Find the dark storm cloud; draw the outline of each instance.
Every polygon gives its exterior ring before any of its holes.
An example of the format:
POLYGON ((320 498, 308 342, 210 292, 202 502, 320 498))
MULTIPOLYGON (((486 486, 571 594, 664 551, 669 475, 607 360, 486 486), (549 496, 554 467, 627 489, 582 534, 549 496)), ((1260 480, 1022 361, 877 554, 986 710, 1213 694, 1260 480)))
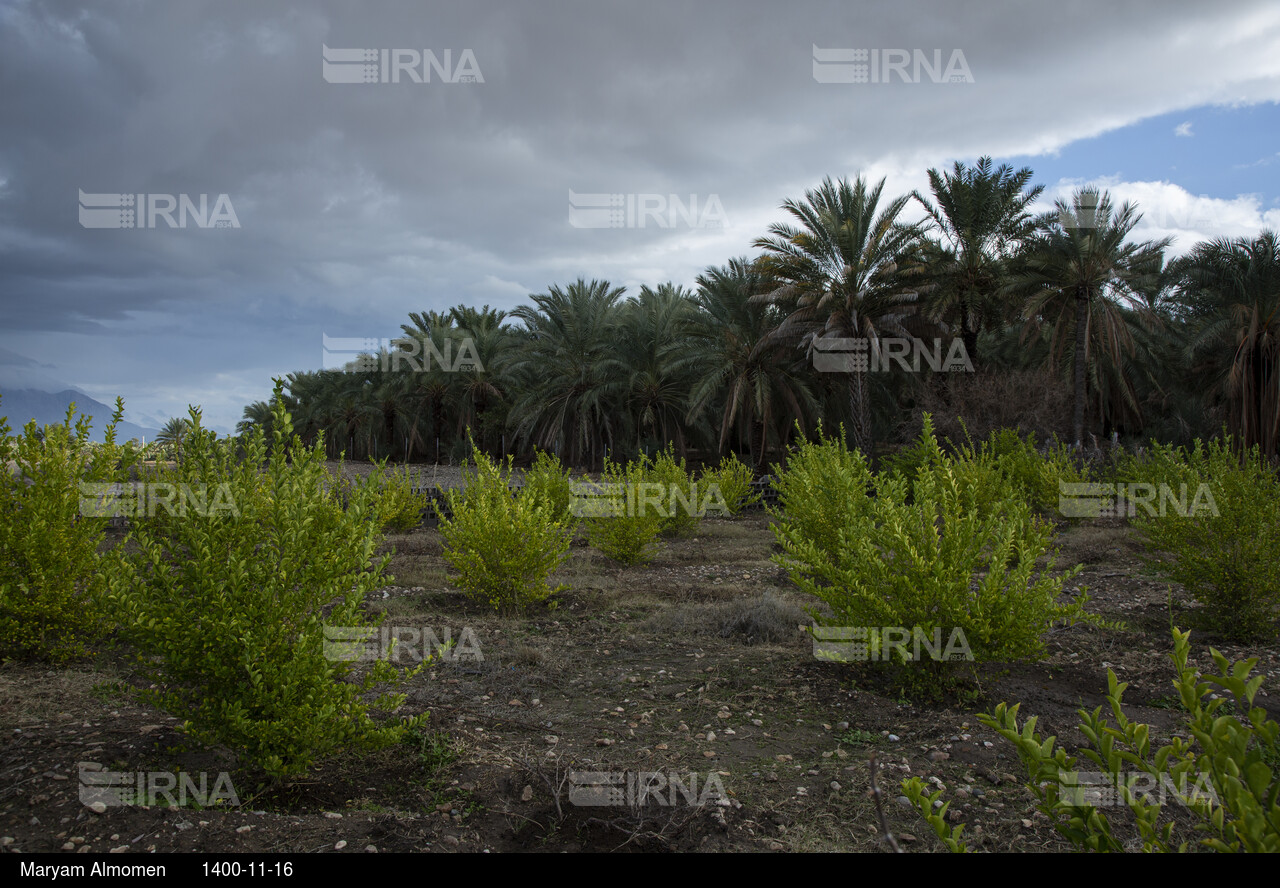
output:
POLYGON ((0 314, 8 348, 42 359, 55 350, 62 375, 83 386, 124 391, 151 409, 175 413, 198 392, 224 427, 233 423, 244 400, 265 396, 271 374, 319 366, 320 334, 392 335, 407 312, 480 301, 509 308, 547 285, 584 275, 629 284, 690 281, 701 268, 744 253, 780 214, 777 205, 830 175, 887 175, 894 194, 921 184, 926 167, 981 154, 1036 153, 1158 113, 1208 102, 1280 99, 1276 14, 1268 3, 1103 3, 1035 8, 1026 4, 674 3, 68 3, 19 1, 0 4, 0 314), (229 196, 239 229, 92 230, 79 225, 80 192, 229 196), (722 230, 661 229, 583 230, 569 226, 569 191, 717 197, 729 224, 722 230), (831 84, 814 81, 811 47, 962 50, 974 83, 831 84), (484 83, 334 84, 322 78, 321 47, 473 52, 484 83))

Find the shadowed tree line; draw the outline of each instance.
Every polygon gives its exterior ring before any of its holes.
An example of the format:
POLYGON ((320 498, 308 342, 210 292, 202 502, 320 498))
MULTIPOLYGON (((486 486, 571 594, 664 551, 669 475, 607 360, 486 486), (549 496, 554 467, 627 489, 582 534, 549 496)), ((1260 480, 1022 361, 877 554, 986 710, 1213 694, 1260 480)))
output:
MULTIPOLYGON (((1275 456, 1280 439, 1280 246, 1276 233, 1201 243, 1178 260, 1166 261, 1167 240, 1139 242, 1131 236, 1142 215, 1131 203, 1114 207, 1108 194, 1085 188, 1040 216, 1029 211, 1043 187, 1030 185, 1031 172, 982 160, 929 174, 930 192, 885 198, 883 184, 831 179, 782 207, 790 217, 753 243, 760 253, 705 270, 692 289, 667 283, 631 295, 606 281, 580 279, 550 288, 511 312, 459 305, 446 312, 412 313, 388 353, 363 356, 343 369, 291 373, 286 396, 296 429, 309 441, 321 434, 332 457, 459 462, 476 446, 493 455, 550 450, 574 466, 598 468, 604 461, 673 446, 678 454, 711 459, 732 450, 759 467, 776 458, 793 436, 843 424, 851 443, 868 453, 912 433, 922 410, 961 418, 980 430, 985 417, 1001 415, 1027 430, 1089 447, 1100 437, 1155 438, 1179 443, 1228 431, 1275 456), (925 213, 917 224, 902 220, 914 206, 925 213)), ((247 406, 240 430, 271 421, 267 403, 247 406)))

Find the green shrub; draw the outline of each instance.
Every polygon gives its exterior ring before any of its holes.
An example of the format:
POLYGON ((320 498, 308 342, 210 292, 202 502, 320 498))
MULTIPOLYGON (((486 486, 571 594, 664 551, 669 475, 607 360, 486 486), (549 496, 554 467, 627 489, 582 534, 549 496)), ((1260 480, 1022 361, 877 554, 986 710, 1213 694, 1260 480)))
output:
POLYGON ((277 384, 269 449, 260 429, 241 439, 246 459, 236 460, 235 448, 201 426, 199 411, 193 408, 181 466, 157 473, 158 482, 185 486, 193 495, 182 509, 157 508, 134 524, 135 551, 120 553, 110 580, 110 598, 126 638, 136 646, 140 673, 154 684, 140 696, 185 721, 182 728, 200 742, 228 746, 246 762, 278 778, 304 774, 314 760, 345 747, 369 749, 396 743, 426 716, 379 727, 368 710, 395 711, 404 695, 382 695, 369 706, 361 698, 378 684, 404 676, 382 659, 360 680, 353 679, 350 663, 326 649, 326 629, 358 632, 368 624, 360 609, 368 592, 383 584, 387 556, 374 558, 381 540, 377 482, 371 477, 350 487, 347 506, 327 470, 322 440, 309 449, 295 436, 277 384))
POLYGON ((642 457, 622 465, 605 459, 601 483, 582 482, 579 486, 578 510, 584 522, 589 543, 606 556, 628 565, 646 562, 651 559, 656 551, 665 520, 665 507, 657 507, 645 494, 656 494, 658 490, 645 486, 653 484, 647 461, 642 457))
MULTIPOLYGON (((846 648, 873 661, 891 660, 909 667, 908 672, 944 679, 951 673, 949 655, 976 662, 1042 658, 1044 633, 1056 619, 1092 619, 1083 611, 1084 595, 1067 605, 1056 602, 1066 581, 1081 569, 1054 576, 1052 556, 1042 569, 1036 561, 1049 553, 1050 530, 1021 499, 1006 490, 999 500, 959 463, 943 455, 931 435, 928 458, 910 482, 897 473, 877 476, 868 492, 866 464, 836 441, 804 446, 778 484, 783 496, 782 518, 773 528, 783 553, 773 559, 786 568, 799 588, 825 602, 833 613, 829 619, 813 613, 821 624, 858 629, 851 637, 867 647, 846 648), (892 644, 908 632, 912 650, 892 644), (882 637, 875 629, 893 627, 895 637, 882 637)), ((823 637, 842 641, 828 631, 823 637)))
POLYGON ((530 498, 543 507, 559 522, 569 527, 576 527, 577 517, 572 514, 573 496, 573 484, 571 472, 563 466, 555 455, 538 450, 535 461, 529 470, 525 472, 521 495, 530 498))
POLYGON ((742 463, 734 453, 722 459, 716 469, 703 469, 699 479, 699 495, 707 498, 713 484, 719 493, 725 511, 730 515, 737 515, 746 507, 760 500, 760 495, 751 488, 754 477, 751 468, 742 463))
POLYGON ((39 658, 59 663, 86 654, 85 643, 98 637, 109 627, 100 602, 106 585, 99 551, 108 521, 111 497, 98 498, 107 485, 124 483, 141 456, 136 447, 115 444, 115 428, 123 415, 123 402, 118 399, 102 445, 90 444, 90 417, 75 418, 75 404, 68 406, 65 423, 39 427, 33 421, 26 424, 20 436, 10 438, 7 418, 0 418, 0 529, 0 658, 39 658))
POLYGON ((1055 513, 1059 511, 1062 483, 1076 483, 1088 480, 1088 474, 1076 465, 1066 447, 1058 444, 1043 455, 1037 450, 1034 436, 1024 439, 1015 429, 1002 429, 993 432, 975 451, 971 445, 962 449, 962 458, 992 463, 1006 483, 1035 508, 1046 512, 1055 513))
POLYGON ((777 520, 775 527, 812 542, 818 552, 833 560, 845 547, 838 535, 847 522, 858 520, 870 507, 868 494, 874 483, 873 474, 860 451, 847 449, 842 435, 833 439, 826 438, 819 427, 819 442, 803 440, 789 453, 785 471, 778 465, 773 466, 771 483, 778 495, 778 505, 768 510, 777 520))
POLYGON ((387 470, 385 460, 375 464, 374 485, 377 492, 377 507, 381 531, 393 530, 405 534, 421 523, 423 513, 428 505, 427 493, 415 491, 415 481, 407 466, 399 470, 387 470))
MULTIPOLYGON (((1034 436, 1023 438, 1016 429, 994 430, 985 441, 975 445, 971 440, 960 445, 950 457, 959 473, 968 477, 969 483, 984 494, 979 501, 979 507, 990 510, 1010 494, 1018 496, 1040 511, 1058 513, 1061 482, 1078 482, 1087 480, 1087 475, 1074 463, 1068 450, 1059 444, 1042 455, 1037 448, 1034 436)), ((885 459, 883 471, 911 479, 923 467, 936 464, 943 452, 933 444, 933 424, 929 414, 924 414, 922 435, 910 446, 885 459)))
POLYGON ((1275 638, 1280 602, 1280 482, 1257 449, 1242 456, 1232 452, 1231 443, 1214 440, 1206 446, 1199 442, 1189 451, 1156 444, 1146 459, 1127 464, 1125 472, 1128 493, 1154 493, 1154 503, 1129 502, 1132 519, 1147 548, 1142 558, 1148 567, 1183 586, 1203 607, 1199 618, 1204 626, 1234 639, 1275 638))
POLYGON ((702 504, 705 499, 705 491, 695 484, 683 458, 676 460, 672 444, 668 443, 666 449, 660 452, 647 463, 647 483, 659 485, 659 489, 651 488, 656 494, 660 489, 663 533, 680 536, 690 535, 699 526, 702 515, 702 504))
POLYGON ((1190 812, 1203 845, 1218 851, 1280 852, 1280 776, 1275 759, 1280 726, 1252 703, 1264 676, 1249 677, 1257 658, 1231 664, 1218 651, 1210 649, 1218 674, 1202 675, 1188 663, 1190 633, 1174 630, 1173 660, 1179 677, 1173 682, 1188 717, 1189 739, 1177 738, 1152 753, 1149 725, 1130 722, 1122 710, 1122 696, 1126 686, 1108 669, 1108 702, 1116 723, 1101 717, 1102 707, 1078 713, 1088 745, 1080 750, 1092 771, 1077 771, 1078 759, 1055 747, 1055 738, 1040 739, 1034 716, 1018 729, 1018 705, 999 704, 994 713, 979 718, 1015 745, 1026 768, 1040 810, 1049 817, 1057 830, 1081 849, 1104 851, 1128 850, 1115 836, 1103 808, 1130 812, 1146 851, 1186 850, 1188 843, 1176 834, 1186 824, 1167 814, 1164 805, 1152 801, 1151 794, 1190 812), (1238 707, 1247 708, 1247 721, 1225 713, 1229 699, 1213 695, 1215 690, 1228 693, 1238 707))
POLYGON ((507 479, 511 471, 511 457, 507 458, 505 471, 478 449, 473 454, 476 469, 467 476, 465 488, 446 492, 452 517, 441 518, 439 528, 445 544, 444 557, 457 573, 450 581, 470 597, 509 614, 532 604, 545 600, 567 587, 551 587, 547 579, 567 556, 573 532, 539 496, 525 496, 509 489, 507 479))

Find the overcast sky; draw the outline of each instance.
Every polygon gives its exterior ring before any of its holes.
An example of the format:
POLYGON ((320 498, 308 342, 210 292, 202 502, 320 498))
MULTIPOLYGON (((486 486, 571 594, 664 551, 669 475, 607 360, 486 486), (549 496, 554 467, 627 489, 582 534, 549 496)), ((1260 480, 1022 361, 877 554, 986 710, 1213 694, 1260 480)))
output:
POLYGON ((462 302, 510 309, 553 284, 601 277, 636 292, 642 284, 691 283, 702 268, 752 253, 751 242, 785 216, 778 206, 831 176, 887 178, 887 196, 926 187, 925 170, 983 156, 1033 169, 1051 198, 1090 182, 1141 205, 1143 238, 1174 235, 1176 253, 1207 237, 1249 235, 1280 222, 1280 3, 1158 0, 1055 3, 685 2, 183 2, 35 2, 0 0, 0 387, 71 385, 104 402, 123 394, 129 419, 153 426, 202 404, 208 424, 229 432, 246 403, 269 396, 272 376, 323 367, 322 337, 394 337, 410 311, 443 310, 462 302), (143 195, 141 210, 122 216, 119 194, 143 195), (198 212, 162 214, 169 198, 198 212))

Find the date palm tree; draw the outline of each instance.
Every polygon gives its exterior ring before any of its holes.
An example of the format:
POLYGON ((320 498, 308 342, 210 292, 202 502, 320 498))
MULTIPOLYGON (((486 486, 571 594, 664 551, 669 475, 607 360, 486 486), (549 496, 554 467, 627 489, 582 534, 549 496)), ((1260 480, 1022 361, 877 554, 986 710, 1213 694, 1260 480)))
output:
POLYGON ((176 461, 181 462, 182 448, 187 435, 191 428, 191 423, 188 418, 174 417, 167 421, 155 438, 155 443, 171 449, 175 456, 176 461))
MULTIPOLYGON (((799 227, 779 222, 770 227, 771 236, 757 240, 755 246, 766 251, 761 260, 763 272, 778 282, 777 288, 755 299, 786 308, 786 318, 762 346, 785 340, 811 350, 816 340, 830 338, 865 340, 870 365, 879 363, 884 337, 909 337, 908 319, 918 306, 922 266, 918 227, 901 224, 898 219, 910 198, 900 195, 880 208, 884 179, 870 189, 860 176, 854 181, 826 179, 820 187, 807 192, 804 202, 788 200, 781 206, 800 222, 799 227)), ((847 375, 853 444, 871 457, 873 448, 866 370, 856 368, 847 375)))
POLYGON ((1255 238, 1220 239, 1201 244, 1174 266, 1183 280, 1182 289, 1195 310, 1186 355, 1198 378, 1211 380, 1210 391, 1227 402, 1228 425, 1246 449, 1257 444, 1267 455, 1275 455, 1280 444, 1280 235, 1268 229, 1255 238))
POLYGON ((688 333, 696 308, 691 294, 680 287, 666 282, 655 289, 643 285, 638 296, 624 303, 623 324, 618 333, 616 346, 627 376, 627 405, 637 442, 643 448, 647 442, 673 442, 679 455, 685 455, 687 448, 687 428, 683 421, 689 389, 693 382, 690 364, 682 359, 688 354, 688 333))
POLYGON ((519 306, 511 315, 526 326, 526 338, 512 356, 508 369, 521 395, 513 405, 509 422, 517 435, 535 447, 554 452, 573 465, 601 466, 608 449, 627 437, 623 398, 626 387, 625 365, 618 359, 617 342, 622 320, 620 302, 625 289, 599 280, 588 282, 581 278, 563 288, 553 284, 546 293, 531 296, 534 306, 519 306))
POLYGON ((1109 375, 1131 409, 1138 410, 1137 400, 1123 366, 1135 351, 1130 323, 1143 306, 1142 293, 1159 280, 1169 238, 1135 244, 1126 240, 1142 216, 1129 202, 1114 211, 1108 193, 1087 188, 1075 191, 1070 203, 1058 199, 1054 211, 1041 219, 1041 233, 1030 241, 1007 292, 1025 295, 1026 333, 1043 325, 1050 327, 1050 360, 1055 366, 1065 362, 1067 348, 1072 349, 1068 366, 1074 382, 1073 434, 1076 448, 1083 445, 1087 374, 1094 377, 1095 390, 1101 391, 1100 376, 1109 375))
POLYGON ((738 257, 722 267, 710 267, 697 278, 698 291, 696 299, 699 310, 691 319, 688 349, 683 359, 697 375, 689 392, 686 422, 692 424, 710 412, 718 438, 717 453, 722 453, 735 431, 739 445, 745 443, 752 465, 760 469, 767 463, 770 435, 781 431, 781 436, 798 421, 803 432, 818 406, 803 369, 780 341, 764 344, 784 317, 779 307, 752 301, 755 296, 775 290, 777 285, 761 271, 759 264, 738 257))
POLYGON ((1037 217, 1028 208, 1042 194, 1044 186, 1027 187, 1034 172, 1026 167, 1016 171, 1006 164, 994 169, 991 157, 981 157, 973 168, 956 161, 951 172, 928 171, 933 202, 914 190, 911 195, 923 206, 928 216, 926 234, 937 231, 938 241, 929 273, 938 285, 930 295, 925 313, 960 333, 970 360, 977 363, 978 334, 986 327, 1003 323, 1008 313, 997 297, 1008 273, 1008 261, 1035 232, 1037 217))

